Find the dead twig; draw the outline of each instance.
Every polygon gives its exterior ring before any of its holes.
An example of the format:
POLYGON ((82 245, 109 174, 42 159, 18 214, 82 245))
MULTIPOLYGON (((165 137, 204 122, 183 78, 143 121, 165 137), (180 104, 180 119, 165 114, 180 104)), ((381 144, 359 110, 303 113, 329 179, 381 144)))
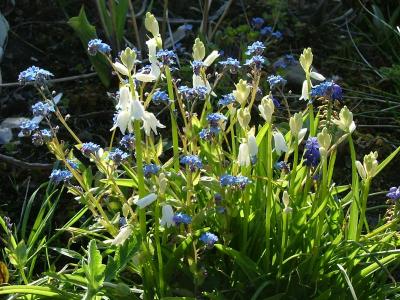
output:
POLYGON ((11 165, 13 165, 19 167, 23 169, 28 169, 45 170, 49 170, 53 168, 53 164, 34 163, 30 163, 19 160, 13 157, 1 154, 0 155, 0 161, 3 161, 11 165))

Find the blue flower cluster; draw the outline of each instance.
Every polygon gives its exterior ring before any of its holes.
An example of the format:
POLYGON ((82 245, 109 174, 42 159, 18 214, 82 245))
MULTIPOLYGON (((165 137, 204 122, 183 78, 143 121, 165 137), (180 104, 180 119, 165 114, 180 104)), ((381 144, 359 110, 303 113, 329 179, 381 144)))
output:
POLYGON ((254 17, 253 19, 252 17, 251 23, 252 27, 257 30, 261 29, 262 25, 263 27, 264 22, 265 22, 263 18, 259 17, 254 17))
POLYGON ((391 187, 389 190, 389 191, 386 195, 388 198, 394 201, 399 200, 400 198, 400 187, 391 187))
POLYGON ((310 167, 316 167, 318 164, 320 160, 320 155, 319 148, 320 146, 316 137, 309 137, 307 141, 306 141, 304 157, 305 159, 305 164, 310 167))
POLYGON ((275 163, 274 166, 276 169, 287 173, 288 172, 290 171, 289 165, 285 162, 283 161, 279 161, 275 163))
POLYGON ((236 100, 234 95, 232 94, 234 93, 228 93, 230 94, 223 95, 221 99, 218 101, 218 105, 223 106, 227 106, 236 102, 234 101, 236 100))
POLYGON ((83 143, 81 148, 81 152, 87 157, 90 157, 91 154, 95 155, 100 149, 100 147, 99 145, 92 142, 87 142, 89 143, 83 143))
POLYGON ((126 134, 128 135, 124 135, 120 141, 120 145, 127 150, 133 150, 133 149, 135 145, 135 136, 132 134, 126 134))
POLYGON ((197 96, 200 100, 204 100, 207 94, 207 88, 203 86, 196 87, 194 88, 190 88, 186 86, 180 86, 178 89, 179 93, 182 95, 185 100, 189 101, 194 100, 197 96))
POLYGON ((335 83, 331 81, 326 81, 322 83, 313 87, 312 86, 311 95, 313 97, 323 97, 327 99, 334 100, 342 100, 342 88, 338 85, 335 83))
POLYGON ((32 66, 27 69, 21 72, 18 77, 18 81, 22 84, 28 83, 29 82, 33 82, 38 84, 41 85, 45 84, 48 79, 53 76, 55 76, 50 72, 48 71, 35 66, 32 66))
POLYGON ((49 177, 51 181, 57 184, 58 184, 61 182, 67 182, 72 178, 72 174, 71 172, 67 170, 62 170, 56 169, 54 170, 53 170, 49 177))
POLYGON ((210 248, 213 247, 216 242, 218 242, 219 239, 218 238, 216 235, 210 232, 205 232, 200 236, 199 240, 203 242, 206 246, 210 248))
POLYGON ((180 160, 180 163, 189 167, 189 169, 191 172, 195 172, 197 170, 202 168, 203 166, 201 159, 198 156, 194 155, 185 155, 187 156, 183 156, 180 160))
POLYGON ((38 131, 37 131, 33 134, 32 135, 32 143, 36 146, 40 146, 47 142, 49 142, 52 138, 53 136, 51 131, 47 129, 43 129, 38 131))
POLYGON ((171 50, 159 50, 156 55, 157 58, 160 59, 162 64, 165 65, 169 66, 174 65, 177 60, 177 55, 171 50))
POLYGON ((205 128, 203 129, 199 132, 199 136, 201 139, 210 141, 211 140, 219 134, 220 130, 220 128, 218 127, 211 127, 209 128, 205 128))
POLYGON ((88 51, 89 55, 93 56, 97 54, 98 52, 103 54, 107 54, 111 52, 111 47, 107 44, 102 42, 102 40, 98 39, 93 39, 88 42, 88 51))
POLYGON ((196 75, 200 75, 201 68, 205 66, 204 65, 203 61, 195 60, 192 62, 191 63, 193 71, 194 74, 196 75))
POLYGON ((274 38, 278 40, 282 38, 283 36, 283 34, 279 31, 273 31, 273 28, 269 26, 264 26, 266 27, 261 28, 260 33, 260 35, 266 37, 270 37, 274 38))
POLYGON ((149 178, 152 176, 150 175, 155 175, 160 171, 161 167, 155 164, 147 164, 143 166, 144 177, 149 178))
POLYGON ((175 224, 190 224, 192 220, 192 218, 188 215, 181 212, 177 212, 173 217, 173 220, 175 224))
POLYGON ((29 120, 22 122, 19 127, 20 127, 21 131, 24 136, 30 136, 34 130, 38 129, 39 126, 38 125, 36 122, 29 120))
POLYGON ((265 62, 265 58, 263 56, 259 55, 256 55, 250 58, 251 59, 246 59, 245 65, 248 66, 253 67, 254 65, 255 69, 260 70, 262 66, 265 62))
POLYGON ((236 59, 229 57, 226 60, 218 62, 225 68, 228 69, 231 74, 236 74, 238 70, 240 67, 240 62, 236 59))
POLYGON ((251 183, 251 179, 250 181, 247 177, 239 175, 240 176, 235 176, 227 174, 228 175, 225 175, 221 176, 220 181, 220 185, 223 187, 231 187, 237 189, 244 189, 247 185, 251 183))
POLYGON ((152 100, 154 104, 159 105, 157 104, 163 103, 168 104, 170 100, 167 93, 164 91, 156 91, 152 96, 152 100))
POLYGON ((245 53, 248 55, 262 55, 264 51, 265 47, 266 48, 263 42, 259 41, 255 41, 254 43, 249 46, 248 46, 247 50, 248 49, 245 53))
POLYGON ((276 69, 280 69, 278 68, 284 69, 288 67, 289 66, 297 65, 297 61, 294 57, 294 56, 290 54, 286 54, 273 63, 273 68, 276 69))
POLYGON ((217 127, 221 126, 222 123, 226 122, 227 118, 221 113, 211 113, 207 115, 206 119, 211 127, 217 127))
POLYGON ((287 82, 282 76, 278 75, 270 75, 267 79, 268 83, 269 81, 270 88, 271 90, 276 87, 279 86, 284 86, 287 82))
POLYGON ((68 159, 67 160, 68 163, 72 169, 77 170, 79 166, 78 167, 78 162, 74 160, 68 159))
POLYGON ((53 105, 47 102, 37 102, 36 104, 32 105, 32 111, 34 116, 41 116, 45 117, 49 115, 51 113, 55 111, 53 105))
POLYGON ((119 165, 123 162, 129 158, 129 154, 125 152, 118 148, 117 148, 113 151, 109 152, 108 157, 108 158, 114 162, 114 164, 119 165))

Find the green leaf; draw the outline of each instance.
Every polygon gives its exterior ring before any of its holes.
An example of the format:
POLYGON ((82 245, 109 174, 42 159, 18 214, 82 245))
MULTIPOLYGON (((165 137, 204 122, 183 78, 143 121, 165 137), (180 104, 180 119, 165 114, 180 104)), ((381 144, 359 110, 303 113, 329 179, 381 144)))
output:
POLYGON ((128 14, 129 4, 129 0, 119 0, 119 3, 117 4, 116 11, 116 35, 117 41, 121 42, 123 37, 125 27, 127 12, 128 14))
POLYGON ((97 249, 96 240, 90 240, 88 248, 88 253, 87 264, 84 262, 83 267, 89 285, 89 289, 96 291, 101 287, 104 281, 105 277, 104 273, 106 266, 102 262, 102 257, 99 250, 97 249))
POLYGON ((253 280, 260 275, 260 272, 256 263, 247 256, 237 251, 232 248, 225 246, 221 244, 215 244, 215 248, 234 259, 235 261, 240 267, 249 279, 251 281, 253 280))
POLYGON ((377 171, 375 176, 381 172, 386 166, 387 165, 391 162, 400 151, 400 146, 392 153, 383 161, 378 165, 377 171))
MULTIPOLYGON (((97 38, 95 27, 90 24, 86 16, 85 11, 83 5, 78 16, 69 19, 68 23, 74 30, 80 39, 84 47, 86 50, 89 40, 97 38)), ((98 53, 94 56, 88 56, 94 68, 103 84, 108 87, 110 83, 110 72, 109 67, 107 61, 105 57, 98 53)))
POLYGON ((53 287, 38 286, 18 285, 12 285, 10 286, 0 286, 0 295, 11 294, 17 294, 36 295, 48 297, 51 297, 51 299, 81 299, 78 296, 60 291, 53 287))
POLYGON ((78 259, 82 259, 82 255, 79 253, 73 250, 64 248, 56 247, 49 247, 49 249, 53 250, 65 256, 72 258, 78 259))

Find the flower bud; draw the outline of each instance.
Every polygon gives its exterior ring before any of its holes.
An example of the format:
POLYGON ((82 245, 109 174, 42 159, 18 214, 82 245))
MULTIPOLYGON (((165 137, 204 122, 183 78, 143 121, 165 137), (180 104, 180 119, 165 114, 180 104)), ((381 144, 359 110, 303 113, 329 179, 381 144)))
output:
POLYGON ((258 146, 254 134, 250 132, 248 135, 248 141, 249 153, 250 157, 253 157, 257 155, 258 153, 258 146))
POLYGON ((158 178, 159 188, 159 192, 160 194, 164 194, 168 185, 168 180, 165 174, 164 173, 160 173, 159 177, 158 178))
POLYGON ((325 159, 327 156, 327 152, 326 148, 325 148, 321 146, 319 149, 319 152, 322 159, 325 159))
POLYGON ((219 52, 216 50, 215 50, 211 52, 204 61, 203 64, 207 67, 211 65, 215 60, 217 58, 220 56, 219 52))
POLYGON ((274 112, 274 108, 275 108, 273 100, 271 96, 272 95, 269 95, 262 98, 261 103, 258 107, 261 115, 265 120, 267 123, 271 123, 272 115, 274 112))
POLYGON ((284 191, 282 197, 282 201, 284 205, 284 210, 283 212, 287 214, 288 213, 292 212, 292 208, 289 206, 290 202, 290 200, 289 195, 287 191, 284 191))
POLYGON ((239 123, 243 129, 246 129, 248 126, 250 122, 251 118, 251 116, 248 108, 246 107, 245 109, 241 108, 237 110, 237 116, 239 123))
POLYGON ((310 70, 313 60, 313 56, 311 47, 306 49, 304 49, 302 55, 301 53, 299 61, 302 67, 305 72, 306 73, 310 72, 310 70))
POLYGON ((129 214, 129 207, 128 203, 124 203, 122 208, 122 212, 124 217, 127 218, 129 214))
POLYGON ((375 152, 370 152, 370 154, 364 156, 364 168, 367 175, 367 178, 372 178, 376 175, 378 167, 378 162, 377 160, 378 154, 375 150, 375 152))
POLYGON ((320 132, 317 136, 318 142, 321 148, 322 146, 326 152, 329 148, 331 144, 332 137, 331 136, 328 132, 328 130, 327 128, 323 128, 322 132, 320 132))
POLYGON ((275 146, 275 150, 278 155, 279 155, 283 152, 287 152, 288 151, 288 147, 287 145, 284 137, 280 131, 275 131, 273 134, 275 146))
POLYGON ((202 41, 198 38, 196 38, 193 47, 193 51, 192 55, 194 60, 197 61, 201 61, 204 59, 205 55, 205 47, 202 41))
POLYGON ((239 145, 238 160, 238 164, 243 167, 244 166, 249 166, 251 162, 250 157, 249 151, 249 147, 247 143, 243 143, 239 145))
POLYGON ((361 162, 357 160, 355 163, 355 165, 359 174, 360 177, 365 180, 367 177, 366 171, 365 170, 361 162))
POLYGON ((154 15, 149 12, 146 13, 145 22, 145 28, 152 33, 153 37, 155 37, 159 36, 159 27, 158 22, 155 17, 154 15))
POLYGON ((353 120, 353 115, 351 111, 345 106, 341 109, 341 110, 339 114, 339 120, 333 120, 334 123, 342 130, 347 133, 351 133, 355 130, 356 126, 353 120))
POLYGON ((239 102, 242 106, 247 102, 248 96, 249 98, 251 88, 247 85, 247 81, 241 79, 238 81, 240 82, 235 85, 237 89, 232 92, 237 102, 239 102))
POLYGON ((122 64, 118 62, 115 62, 114 64, 113 62, 113 66, 118 72, 119 73, 126 76, 129 76, 130 71, 129 71, 127 67, 126 67, 122 64))
POLYGON ((302 113, 295 113, 294 116, 291 117, 289 121, 290 131, 291 129, 291 134, 293 138, 298 138, 299 133, 302 128, 303 122, 303 118, 302 113))
POLYGON ((137 56, 135 51, 128 47, 120 53, 120 58, 125 67, 130 71, 132 70, 134 65, 136 61, 137 56))

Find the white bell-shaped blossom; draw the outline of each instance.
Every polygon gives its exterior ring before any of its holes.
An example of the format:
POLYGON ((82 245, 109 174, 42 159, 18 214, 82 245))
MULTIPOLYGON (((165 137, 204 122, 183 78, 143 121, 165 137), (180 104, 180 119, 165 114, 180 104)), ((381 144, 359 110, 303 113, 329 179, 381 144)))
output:
POLYGON ((239 145, 238 160, 238 164, 243 167, 245 166, 249 166, 251 162, 249 151, 249 147, 247 143, 243 143, 239 145))
POLYGON ((283 152, 287 152, 288 151, 288 147, 287 145, 284 137, 280 131, 275 131, 273 134, 275 146, 275 150, 278 155, 279 155, 283 152))
POLYGON ((143 209, 151 204, 157 199, 157 195, 155 193, 151 193, 146 196, 137 200, 134 202, 138 207, 143 209))
POLYGON ((117 235, 112 241, 112 245, 122 245, 131 235, 133 231, 131 226, 130 225, 126 225, 126 226, 121 227, 118 234, 117 235))
POLYGON ((144 112, 143 121, 143 127, 146 135, 149 136, 152 130, 156 135, 158 134, 157 129, 158 128, 165 128, 165 126, 159 122, 159 121, 155 116, 153 113, 150 113, 146 111, 144 112))
POLYGON ((174 213, 173 209, 171 205, 163 205, 162 208, 162 217, 160 223, 161 226, 169 228, 170 227, 175 225, 175 223, 173 219, 174 215, 174 213))

